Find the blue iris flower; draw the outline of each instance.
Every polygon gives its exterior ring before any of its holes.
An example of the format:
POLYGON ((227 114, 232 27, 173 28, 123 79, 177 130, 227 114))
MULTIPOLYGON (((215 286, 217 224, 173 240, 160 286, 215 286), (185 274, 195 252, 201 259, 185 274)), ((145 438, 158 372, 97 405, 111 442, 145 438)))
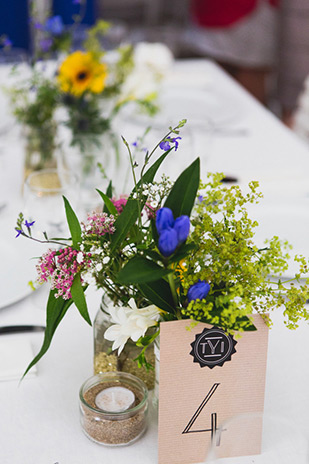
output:
POLYGON ((188 302, 192 301, 193 300, 202 300, 206 297, 210 290, 210 286, 208 282, 204 281, 201 281, 199 278, 199 281, 195 284, 190 287, 187 294, 188 302))
POLYGON ((190 227, 190 220, 189 216, 183 215, 179 217, 174 221, 173 213, 171 209, 167 207, 163 207, 157 211, 156 220, 156 226, 159 236, 158 248, 162 254, 166 257, 171 255, 181 243, 185 242, 188 236, 190 227))
POLYGON ((173 227, 174 223, 174 219, 172 210, 170 208, 164 207, 160 208, 157 212, 156 219, 156 227, 159 234, 165 229, 173 227))
POLYGON ((178 242, 181 243, 185 242, 189 234, 190 226, 190 220, 189 216, 185 215, 182 215, 175 220, 174 226, 174 230, 176 230, 178 239, 178 242))
POLYGON ((172 228, 168 228, 163 230, 159 238, 158 245, 158 247, 160 251, 163 256, 167 257, 174 253, 178 245, 178 243, 177 232, 172 228))

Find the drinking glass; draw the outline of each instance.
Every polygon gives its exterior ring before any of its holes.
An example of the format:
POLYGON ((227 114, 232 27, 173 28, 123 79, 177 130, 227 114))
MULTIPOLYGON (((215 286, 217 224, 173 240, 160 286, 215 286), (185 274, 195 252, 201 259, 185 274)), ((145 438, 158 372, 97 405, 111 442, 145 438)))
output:
POLYGON ((35 224, 32 230, 34 234, 42 235, 45 231, 49 238, 61 236, 66 233, 69 233, 66 221, 65 210, 63 196, 65 196, 71 204, 74 210, 78 205, 78 187, 76 178, 70 171, 63 169, 45 169, 32 172, 27 178, 24 185, 24 215, 28 222, 35 221, 35 224))

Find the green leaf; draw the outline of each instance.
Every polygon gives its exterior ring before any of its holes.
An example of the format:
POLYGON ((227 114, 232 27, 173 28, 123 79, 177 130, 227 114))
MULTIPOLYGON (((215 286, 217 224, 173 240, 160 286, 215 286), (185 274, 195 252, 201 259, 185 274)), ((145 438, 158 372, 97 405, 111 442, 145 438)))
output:
POLYGON ((152 282, 138 284, 141 291, 148 300, 159 308, 165 311, 174 314, 176 313, 173 299, 169 284, 165 280, 162 279, 152 282))
POLYGON ((78 249, 79 248, 79 244, 81 241, 81 227, 78 219, 70 204, 67 199, 63 196, 63 198, 65 206, 66 215, 68 224, 71 234, 74 249, 78 249))
POLYGON ((161 267, 152 261, 141 256, 137 256, 132 259, 126 263, 126 264, 117 275, 117 279, 120 283, 125 284, 136 284, 150 282, 160 279, 170 273, 173 270, 168 270, 161 267))
POLYGON ((111 252, 114 252, 122 243, 135 223, 138 217, 139 212, 137 200, 129 199, 126 204, 121 214, 117 218, 114 224, 115 232, 111 236, 111 252))
POLYGON ((197 191, 199 186, 200 178, 200 161, 198 157, 191 165, 182 172, 175 182, 172 189, 169 194, 164 206, 170 208, 173 212, 175 218, 176 218, 182 215, 186 215, 190 216, 196 197, 197 191))
POLYGON ((189 244, 183 244, 176 253, 169 258, 169 263, 178 262, 185 258, 186 257, 194 251, 197 251, 198 249, 198 245, 191 243, 189 244))
POLYGON ((23 378, 31 368, 41 359, 43 355, 47 352, 52 340, 54 334, 59 324, 63 318, 69 308, 73 302, 73 299, 68 300, 64 300, 61 298, 55 298, 55 293, 59 290, 51 290, 49 294, 49 298, 47 303, 46 314, 46 326, 43 343, 41 349, 35 358, 31 362, 28 366, 23 375, 23 378))
POLYGON ((142 251, 144 252, 144 254, 149 257, 154 261, 157 261, 162 262, 162 255, 161 255, 157 252, 152 250, 146 249, 142 251))
POLYGON ((91 322, 88 310, 83 288, 81 283, 80 274, 77 274, 74 278, 71 288, 71 292, 73 301, 75 304, 81 315, 89 325, 92 325, 91 322))
POLYGON ((110 198, 112 198, 113 192, 112 181, 110 181, 106 191, 106 195, 110 198))
POLYGON ((112 202, 108 196, 98 189, 95 190, 99 193, 99 194, 104 202, 104 212, 109 212, 109 213, 114 215, 116 217, 118 216, 118 212, 115 206, 112 202), (106 210, 107 208, 107 211, 106 210))
POLYGON ((244 331, 256 331, 257 329, 253 323, 252 322, 250 318, 246 316, 242 316, 244 317, 239 317, 237 318, 237 322, 243 322, 241 321, 248 322, 248 324, 244 329, 244 331))

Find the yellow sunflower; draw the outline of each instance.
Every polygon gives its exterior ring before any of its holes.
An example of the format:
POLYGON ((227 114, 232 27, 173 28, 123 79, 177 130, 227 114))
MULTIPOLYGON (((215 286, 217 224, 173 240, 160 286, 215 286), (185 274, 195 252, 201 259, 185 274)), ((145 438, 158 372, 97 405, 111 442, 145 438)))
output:
POLYGON ((60 87, 63 92, 70 93, 78 97, 88 90, 94 93, 100 93, 104 88, 107 75, 107 69, 106 65, 101 63, 94 58, 92 54, 88 52, 76 51, 67 57, 62 63, 59 68, 59 72, 57 77, 60 87))

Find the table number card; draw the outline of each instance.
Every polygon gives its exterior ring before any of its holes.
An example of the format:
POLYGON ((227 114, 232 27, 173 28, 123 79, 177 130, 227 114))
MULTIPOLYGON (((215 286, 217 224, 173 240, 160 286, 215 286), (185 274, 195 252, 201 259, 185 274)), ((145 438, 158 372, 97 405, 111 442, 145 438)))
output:
MULTIPOLYGON (((254 319, 254 323, 258 330, 253 332, 244 332, 241 338, 237 339, 225 333, 222 329, 200 323, 190 330, 190 321, 184 320, 160 323, 160 373, 159 414, 159 464, 188 464, 204 462, 214 434, 223 422, 239 414, 263 412, 268 340, 268 328, 258 314, 254 319)), ((236 438, 242 435, 242 430, 234 430, 232 426, 225 428, 217 444, 219 457, 252 455, 261 453, 262 422, 258 415, 255 421, 250 421, 250 439, 242 442, 236 438)), ((248 424, 242 421, 248 438, 248 424)))

